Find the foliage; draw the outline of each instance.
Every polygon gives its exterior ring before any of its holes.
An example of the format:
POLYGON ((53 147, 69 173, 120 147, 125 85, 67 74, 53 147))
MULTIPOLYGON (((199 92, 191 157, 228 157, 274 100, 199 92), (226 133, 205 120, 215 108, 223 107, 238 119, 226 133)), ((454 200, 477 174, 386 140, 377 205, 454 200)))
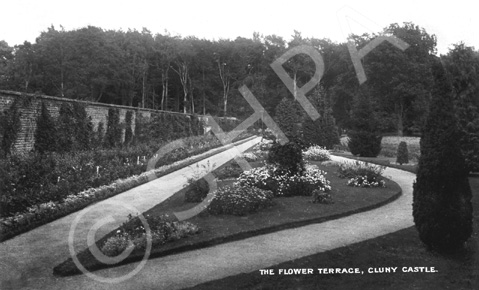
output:
POLYGON ((310 147, 305 151, 304 150, 303 155, 306 160, 317 161, 327 161, 331 159, 330 156, 329 152, 326 148, 319 146, 315 145, 310 147))
POLYGON ((221 180, 229 178, 236 178, 240 176, 243 171, 241 167, 235 162, 231 162, 225 166, 220 168, 216 170, 215 171, 214 173, 217 178, 221 180))
POLYGON ((188 179, 188 188, 186 192, 185 193, 185 202, 201 202, 207 195, 209 191, 209 185, 207 181, 203 178, 200 179, 196 180, 194 180, 188 179))
POLYGON ((107 148, 111 148, 118 147, 121 143, 122 131, 121 133, 119 109, 114 108, 110 108, 108 111, 107 125, 106 129, 105 138, 105 145, 107 148))
POLYGON ((124 144, 126 144, 126 146, 129 146, 133 140, 133 136, 132 123, 133 112, 131 111, 127 111, 125 117, 125 126, 126 124, 125 132, 125 137, 124 144))
POLYGON ((312 203, 330 204, 334 203, 332 197, 330 193, 321 191, 316 189, 317 190, 313 190, 312 195, 312 203))
POLYGON ((375 179, 379 179, 382 175, 386 167, 364 162, 357 161, 353 162, 343 162, 339 163, 338 174, 340 178, 354 178, 358 176, 366 176, 370 180, 375 179))
POLYGON ((433 100, 421 142, 421 154, 417 176, 413 192, 413 215, 415 224, 422 242, 430 248, 442 252, 453 251, 463 247, 464 243, 472 235, 472 195, 467 176, 467 170, 464 158, 460 149, 457 121, 453 109, 452 90, 441 63, 437 60, 433 67, 433 73, 435 77, 435 88, 433 92, 433 100))
MULTIPOLYGON (((108 256, 116 256, 124 251, 128 247, 133 247, 144 250, 147 244, 147 232, 141 220, 137 217, 133 218, 130 214, 127 221, 117 230, 115 234, 106 240, 101 247, 101 251, 108 256)), ((145 219, 150 228, 152 246, 159 246, 171 241, 177 240, 183 238, 193 235, 199 232, 199 228, 195 225, 189 222, 172 222, 161 216, 146 216, 145 219)))
POLYGON ((243 186, 237 184, 233 184, 235 185, 222 187, 217 190, 215 196, 208 207, 208 212, 214 215, 218 215, 225 214, 242 216, 256 212, 260 210, 274 205, 273 200, 273 193, 267 190, 263 190, 255 187, 243 186))
POLYGON ((352 123, 353 129, 348 132, 349 139, 348 146, 353 155, 358 155, 362 157, 375 157, 380 153, 382 137, 378 131, 377 126, 378 122, 374 117, 372 106, 366 92, 362 91, 358 96, 355 107, 353 111, 352 123))
POLYGON ((302 122, 302 109, 297 101, 293 99, 289 98, 283 98, 276 108, 275 115, 275 120, 278 125, 284 134, 289 138, 296 137, 300 136, 300 129, 297 125, 302 122))
POLYGON ((21 127, 21 121, 20 119, 21 115, 18 109, 19 103, 18 105, 19 100, 17 98, 11 105, 8 110, 6 110, 5 114, 0 114, 0 136, 2 139, 0 155, 6 156, 10 154, 13 145, 17 138, 19 131, 21 127))
POLYGON ((350 179, 347 184, 350 186, 357 187, 369 188, 372 187, 385 187, 385 181, 375 176, 370 176, 364 175, 366 176, 357 176, 350 179))
POLYGON ((406 142, 402 141, 399 145, 397 151, 397 156, 396 163, 399 163, 400 165, 409 163, 409 156, 407 144, 406 142))
POLYGON ((66 102, 62 102, 59 112, 59 116, 57 120, 57 131, 58 135, 57 144, 57 152, 68 152, 72 151, 75 140, 74 132, 75 130, 75 122, 73 118, 73 113, 72 106, 66 102))
POLYGON ((40 153, 51 152, 57 150, 57 133, 55 123, 48 110, 45 102, 42 102, 40 115, 38 116, 36 125, 35 138, 34 150, 40 153))
POLYGON ((338 131, 335 121, 330 103, 327 99, 329 97, 325 94, 321 94, 318 88, 311 98, 311 102, 319 109, 320 117, 314 121, 307 116, 303 124, 302 133, 302 137, 305 143, 311 145, 317 145, 331 149, 340 142, 338 131))
POLYGON ((291 174, 290 172, 286 172, 278 167, 273 165, 267 165, 262 167, 256 168, 242 173, 238 179, 238 184, 245 186, 250 186, 257 187, 261 189, 270 190, 277 196, 294 196, 303 195, 307 196, 311 195, 314 190, 318 189, 325 192, 329 191, 331 188, 328 181, 324 176, 326 173, 320 170, 315 166, 307 166, 302 174, 291 174))
POLYGON ((283 145, 279 143, 274 143, 270 149, 268 153, 267 162, 271 164, 277 165, 280 169, 291 174, 296 174, 302 172, 304 169, 304 165, 301 146, 294 142, 291 141, 283 145))
POLYGON ((73 115, 75 127, 74 128, 74 147, 78 150, 90 150, 92 146, 93 138, 94 138, 93 125, 91 118, 92 117, 88 117, 85 107, 86 106, 82 104, 74 101, 73 106, 73 115))

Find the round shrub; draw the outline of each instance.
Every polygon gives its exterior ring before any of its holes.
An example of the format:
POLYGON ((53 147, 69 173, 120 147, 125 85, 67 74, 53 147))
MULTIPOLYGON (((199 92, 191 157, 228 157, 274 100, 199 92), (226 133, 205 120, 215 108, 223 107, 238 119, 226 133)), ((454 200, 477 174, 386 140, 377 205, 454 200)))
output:
POLYGON ((382 136, 378 135, 374 133, 363 131, 352 131, 348 133, 349 139, 348 145, 350 152, 354 155, 358 155, 362 157, 377 157, 381 150, 381 146, 382 136))
POLYGON ((207 181, 202 178, 195 181, 190 181, 190 185, 189 185, 187 190, 185 193, 185 201, 188 202, 201 202, 207 195, 209 191, 209 185, 207 181))
POLYGON ((273 200, 273 193, 267 190, 263 190, 255 187, 243 186, 237 184, 230 186, 226 186, 218 189, 215 196, 208 207, 208 212, 214 215, 221 215, 221 214, 242 216, 259 211, 260 210, 274 205, 273 200))
POLYGON ((302 157, 302 148, 298 143, 294 142, 289 142, 283 145, 279 143, 274 143, 269 151, 267 161, 269 164, 273 164, 278 166, 280 170, 282 170, 291 174, 296 174, 302 172, 304 169, 304 165, 302 157))
POLYGON ((397 158, 396 163, 399 163, 400 165, 409 163, 409 156, 408 152, 407 143, 403 141, 399 144, 397 152, 397 158))

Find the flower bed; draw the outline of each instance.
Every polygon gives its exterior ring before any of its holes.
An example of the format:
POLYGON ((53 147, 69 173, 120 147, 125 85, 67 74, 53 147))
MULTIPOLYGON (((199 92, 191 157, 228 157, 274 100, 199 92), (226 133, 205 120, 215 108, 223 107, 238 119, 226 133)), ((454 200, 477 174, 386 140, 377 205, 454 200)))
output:
MULTIPOLYGON (((94 202, 108 198, 147 182, 151 173, 144 172, 140 174, 131 176, 124 179, 118 179, 107 185, 102 185, 95 188, 89 188, 78 193, 74 194, 67 194, 62 198, 55 201, 52 200, 26 206, 24 211, 16 213, 12 215, 0 218, 0 242, 17 235, 81 209, 94 202)), ((201 153, 218 146, 214 146, 212 144, 202 146, 196 151, 191 151, 191 154, 200 154, 182 161, 173 162, 170 158, 172 164, 162 166, 154 171, 156 177, 160 177, 201 160, 215 154, 219 153, 222 149, 206 154, 201 153)), ((3 202, 8 202, 7 198, 9 195, 2 192, 2 196, 3 202)), ((205 142, 200 137, 192 137, 201 142, 205 142)), ((190 141, 186 142, 187 146, 191 146, 194 142, 190 141)), ((241 135, 238 139, 245 138, 245 135, 241 135)))
POLYGON ((243 186, 234 183, 232 186, 226 186, 218 189, 215 196, 208 207, 208 212, 214 215, 219 215, 223 214, 243 216, 252 213, 256 212, 264 208, 270 207, 274 204, 273 199, 273 193, 268 190, 263 190, 255 187, 243 186))
MULTIPOLYGON (((263 207, 261 210, 246 216, 241 216, 230 214, 215 215, 208 210, 187 220, 201 229, 197 234, 191 235, 186 238, 163 244, 152 248, 149 258, 154 258, 210 246, 253 236, 324 221, 371 209, 392 201, 400 195, 400 187, 390 180, 386 180, 387 188, 361 188, 347 186, 343 179, 333 173, 337 171, 338 166, 333 164, 324 167, 322 163, 316 162, 317 170, 327 172, 329 176, 331 191, 326 194, 322 191, 318 191, 318 202, 313 202, 311 197, 301 196, 292 196, 288 198, 273 198, 274 206, 263 207), (332 205, 331 196, 335 197, 332 205)), ((108 267, 114 267, 127 263, 141 260, 144 256, 144 251, 133 251, 128 258, 115 265, 103 264, 94 257, 88 248, 86 250, 77 254, 78 259, 87 270, 91 271, 108 267)), ((186 210, 192 206, 185 207, 184 195, 188 188, 184 188, 166 200, 144 213, 144 216, 162 215, 166 212, 173 212, 186 210)), ((82 273, 76 266, 71 257, 54 268, 54 274, 62 276, 82 273)), ((235 181, 229 180, 217 183, 220 191, 225 187, 232 187, 235 181)), ((261 166, 259 162, 255 164, 261 166)))
POLYGON ((329 152, 326 148, 319 146, 315 145, 310 147, 306 150, 303 153, 303 155, 304 159, 314 161, 327 161, 331 159, 330 156, 329 152))
POLYGON ((317 166, 311 165, 307 165, 304 172, 292 174, 289 172, 283 170, 276 165, 268 164, 267 165, 247 171, 242 173, 238 179, 238 184, 244 186, 252 186, 267 190, 271 190, 275 196, 291 196, 304 195, 308 196, 312 194, 313 190, 318 189, 324 192, 330 191, 331 187, 329 181, 325 178, 326 172, 320 170, 317 166))
POLYGON ((339 163, 338 173, 339 177, 344 178, 349 178, 347 185, 357 187, 386 187, 385 182, 382 175, 386 167, 363 162, 356 161, 354 162, 345 162, 339 163))
MULTIPOLYGON (((127 221, 120 227, 116 231, 115 235, 111 236, 103 242, 100 248, 102 252, 107 256, 113 257, 118 255, 128 248, 133 247, 138 250, 142 250, 146 249, 147 243, 147 233, 141 221, 138 217, 133 218, 130 214, 127 221)), ((151 243, 154 247, 162 245, 172 241, 178 240, 198 233, 200 229, 195 225, 188 222, 172 222, 161 216, 151 217, 146 215, 145 219, 149 226, 151 235, 151 243)))

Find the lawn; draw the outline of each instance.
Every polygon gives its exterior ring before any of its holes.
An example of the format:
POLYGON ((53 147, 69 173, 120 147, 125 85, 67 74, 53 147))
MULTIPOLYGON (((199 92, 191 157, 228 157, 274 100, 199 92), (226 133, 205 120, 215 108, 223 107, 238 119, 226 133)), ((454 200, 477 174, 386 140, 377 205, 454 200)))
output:
MULTIPOLYGON (((390 136, 383 136, 381 143, 381 151, 378 157, 388 160, 391 164, 395 163, 397 155, 397 151, 399 143, 403 141, 407 143, 409 156, 409 160, 411 164, 416 164, 420 156, 420 137, 412 137, 390 136)), ((341 148, 347 149, 347 137, 341 137, 341 148)))
MULTIPOLYGON (((292 197, 274 198, 275 206, 247 216, 235 216, 227 215, 215 216, 204 212, 188 220, 201 228, 200 233, 187 238, 168 243, 152 250, 150 257, 158 257, 226 242, 293 227, 320 222, 377 207, 395 199, 400 195, 400 187, 390 180, 386 180, 386 188, 375 188, 369 189, 346 186, 347 180, 339 178, 336 174, 337 166, 333 165, 324 166, 317 162, 310 162, 319 165, 321 169, 327 172, 326 178, 330 180, 332 189, 331 194, 335 204, 325 204, 311 203, 311 197, 292 197)), ((144 213, 145 215, 156 216, 185 210, 197 204, 183 202, 186 187, 172 196, 167 200, 144 213)), ((88 249, 79 254, 78 258, 87 269, 92 270, 104 268, 108 266, 97 261, 88 249)), ((80 274, 71 258, 54 268, 55 275, 63 275, 80 274)), ((122 264, 143 259, 143 251, 135 250, 122 264)), ((226 186, 234 181, 220 181, 218 186, 226 186)), ((99 244, 110 236, 108 235, 97 242, 99 244)), ((260 166, 261 162, 252 163, 253 166, 260 166)))
MULTIPOLYGON (((233 276, 199 285, 190 289, 276 289, 411 289, 479 289, 479 213, 476 209, 474 216, 474 230, 473 235, 462 252, 447 256, 442 256, 434 252, 427 251, 420 241, 415 226, 377 238, 334 250, 305 257, 277 265, 271 268, 277 273, 281 269, 313 268, 316 272, 317 268, 358 268, 366 273, 362 275, 345 274, 309 275, 278 275, 272 276, 260 275, 259 271, 233 276), (403 272, 402 267, 433 267, 438 271, 434 273, 416 272, 403 272), (381 267, 398 267, 396 273, 374 273, 368 274, 368 269, 379 271, 381 267)), ((479 208, 479 176, 470 176, 470 183, 474 193, 473 204, 474 208, 479 208)))

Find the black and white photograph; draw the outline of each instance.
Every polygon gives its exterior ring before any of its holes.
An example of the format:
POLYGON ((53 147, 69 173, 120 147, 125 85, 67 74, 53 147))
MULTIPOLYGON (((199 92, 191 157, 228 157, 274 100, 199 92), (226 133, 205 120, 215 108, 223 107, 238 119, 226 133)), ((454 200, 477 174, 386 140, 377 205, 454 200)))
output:
POLYGON ((479 18, 474 1, 439 2, 435 1, 262 1, 66 0, 19 0, 0 2, 0 290, 56 290, 111 289, 210 290, 249 289, 300 290, 479 289, 479 32, 479 18))

